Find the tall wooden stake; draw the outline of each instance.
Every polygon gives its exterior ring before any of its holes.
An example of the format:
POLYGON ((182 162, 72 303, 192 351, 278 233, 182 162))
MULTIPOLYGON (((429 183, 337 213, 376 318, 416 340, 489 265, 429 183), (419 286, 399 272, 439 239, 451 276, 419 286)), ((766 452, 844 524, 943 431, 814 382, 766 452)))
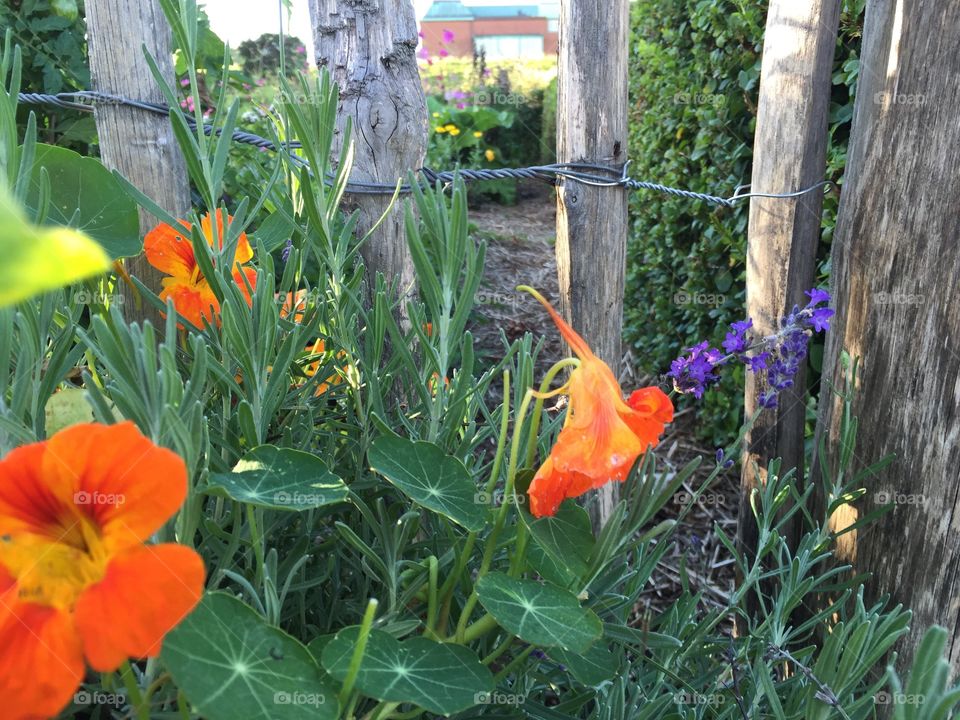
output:
MULTIPOLYGON (((89 56, 93 89, 141 101, 165 104, 166 100, 149 69, 143 51, 144 47, 155 59, 167 83, 175 84, 171 51, 171 30, 157 0, 87 0, 85 6, 88 31, 89 56)), ((99 137, 101 157, 107 167, 118 171, 135 186, 176 217, 184 217, 191 204, 188 178, 184 159, 175 140, 169 120, 164 116, 117 104, 96 104, 95 119, 99 137)), ((126 318, 131 321, 151 320, 159 329, 163 327, 159 314, 123 287, 126 318)), ((141 256, 125 260, 127 271, 159 294, 162 276, 141 256)), ((140 230, 143 235, 157 224, 158 219, 140 209, 140 230)))
MULTIPOLYGON (((410 0, 368 0, 364 2, 347 2, 343 0, 310 0, 309 4, 314 34, 318 67, 327 67, 340 90, 340 105, 337 120, 340 138, 348 118, 352 119, 355 156, 352 180, 392 183, 421 167, 426 150, 427 134, 427 110, 415 55, 418 38, 414 11, 410 0)), ((402 203, 398 204, 361 250, 372 283, 376 273, 382 273, 388 282, 399 281, 401 292, 408 292, 413 282, 413 268, 404 235, 402 203)), ((357 232, 364 234, 378 221, 389 203, 390 196, 358 196, 354 199, 362 214, 357 232)))
MULTIPOLYGON (((949 629, 948 653, 955 675, 960 669, 960 553, 957 548, 960 501, 960 222, 956 199, 960 194, 960 130, 956 110, 960 105, 960 52, 960 4, 925 1, 908 5, 887 0, 871 0, 867 5, 856 103, 842 200, 832 248, 834 301, 838 312, 827 338, 823 379, 839 383, 845 373, 838 359, 842 349, 860 360, 859 382, 852 400, 853 412, 859 419, 858 443, 849 477, 892 452, 895 462, 861 480, 867 491, 850 516, 832 518, 830 530, 839 531, 863 515, 892 503, 894 508, 873 525, 846 534, 837 559, 871 575, 866 592, 871 600, 887 593, 914 612, 910 633, 897 645, 899 672, 908 667, 924 632, 934 622, 949 629)), ((838 398, 823 394, 817 435, 835 448, 842 414, 838 398)))
MULTIPOLYGON (((825 171, 832 66, 839 22, 841 0, 770 0, 766 24, 751 189, 756 192, 779 193, 797 191, 821 180, 825 171)), ((813 285, 823 201, 822 192, 812 192, 795 199, 752 198, 750 209, 747 263, 747 311, 757 336, 771 335, 778 329, 777 322, 796 304, 805 305, 804 291, 813 285)), ((766 481, 766 467, 771 458, 782 458, 782 473, 796 467, 800 478, 803 471, 805 378, 802 369, 794 381, 794 387, 780 393, 777 410, 764 410, 746 438, 741 484, 738 536, 741 547, 750 554, 756 549, 757 531, 749 500, 752 490, 766 481)), ((759 395, 769 389, 751 373, 747 373, 745 411, 748 418, 757 410, 759 395)))
MULTIPOLYGON (((561 7, 558 79, 557 149, 559 162, 585 161, 620 167, 627 159, 629 0, 562 0, 561 7)), ((556 259, 558 268, 561 311, 617 374, 622 363, 621 344, 627 227, 627 190, 593 187, 571 180, 564 180, 558 191, 556 259)), ((619 487, 612 482, 597 492, 597 502, 591 507, 594 528, 605 523, 618 499, 619 487)))

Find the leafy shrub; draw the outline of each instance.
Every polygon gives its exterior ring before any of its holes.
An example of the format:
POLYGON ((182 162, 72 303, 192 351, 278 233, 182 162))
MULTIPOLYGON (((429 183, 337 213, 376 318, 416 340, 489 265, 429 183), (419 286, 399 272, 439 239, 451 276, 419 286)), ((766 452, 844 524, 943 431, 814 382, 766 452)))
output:
POLYGON ((302 41, 294 36, 284 37, 282 44, 279 34, 264 33, 256 39, 244 41, 237 47, 237 53, 242 59, 243 72, 249 76, 256 78, 279 73, 281 68, 281 45, 283 49, 283 63, 285 72, 292 78, 297 71, 304 70, 307 62, 306 48, 302 41))
MULTIPOLYGON (((693 0, 639 0, 631 9, 632 36, 630 60, 631 113, 630 128, 631 174, 635 177, 713 195, 730 196, 737 185, 749 183, 766 4, 693 0)), ((740 203, 733 209, 642 191, 631 195, 632 234, 629 242, 625 312, 626 335, 642 365, 650 372, 662 372, 682 349, 706 338, 717 339, 719 330, 740 316, 744 302, 745 263, 748 202, 740 203)), ((833 81, 827 178, 839 180, 845 159, 858 66, 859 37, 865 0, 845 1, 833 81)), ((741 422, 742 398, 714 392, 708 394, 700 411, 702 433, 719 445, 728 440, 741 422)), ((837 210, 836 198, 826 198, 820 259, 825 262, 837 210)), ((808 376, 814 385, 817 367, 808 376)))
MULTIPOLYGON (((90 75, 86 55, 86 27, 83 11, 83 0, 10 0, 0 4, 0 28, 11 29, 15 42, 23 48, 24 64, 22 75, 22 87, 24 91, 54 94, 90 89, 90 75)), ((91 115, 72 110, 47 106, 30 106, 36 116, 41 138, 46 143, 56 143, 85 152, 96 137, 95 123, 91 115)), ((21 112, 24 121, 25 113, 21 112)))

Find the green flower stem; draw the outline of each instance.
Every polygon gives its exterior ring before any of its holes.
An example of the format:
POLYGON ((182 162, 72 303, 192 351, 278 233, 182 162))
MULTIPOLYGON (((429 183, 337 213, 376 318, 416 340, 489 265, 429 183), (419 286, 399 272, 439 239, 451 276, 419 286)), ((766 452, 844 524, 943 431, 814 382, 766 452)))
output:
POLYGON ((518 667, 523 664, 532 652, 536 649, 535 646, 529 646, 519 654, 507 665, 498 673, 494 677, 494 683, 497 684, 518 667))
MULTIPOLYGON (((484 553, 478 575, 478 579, 484 576, 489 570, 506 517, 510 504, 506 499, 514 494, 515 483, 518 466, 523 427, 531 402, 536 395, 529 389, 525 394, 518 411, 514 426, 507 477, 504 494, 504 501, 499 508, 492 531, 485 544, 484 553)), ((515 576, 521 572, 526 551, 526 529, 522 521, 517 527, 517 551, 511 563, 511 573, 515 576)), ((466 603, 460 617, 455 636, 460 642, 464 641, 470 615, 478 602, 475 588, 466 603)), ((541 385, 541 396, 562 369, 580 362, 575 359, 568 358, 558 362, 549 369, 541 385)), ((533 418, 528 439, 528 458, 535 453, 540 412, 536 412, 533 418)), ((490 494, 495 486, 496 475, 493 475, 487 489, 490 494)), ((542 410, 543 397, 539 397, 535 406, 538 410, 542 410)))
POLYGON ((150 720, 149 704, 145 702, 140 690, 136 677, 130 664, 129 660, 124 660, 120 667, 120 674, 131 706, 134 710, 135 716, 140 720, 150 720))
POLYGON ((483 665, 489 665, 502 655, 512 644, 516 639, 516 635, 509 635, 502 643, 481 661, 483 665))
POLYGON ((378 603, 376 599, 370 598, 360 628, 359 633, 346 678, 343 683, 339 696, 340 705, 344 706, 352 691, 358 675, 376 611, 378 603))
MULTIPOLYGON (((478 638, 493 629, 499 627, 498 623, 491 614, 486 614, 474 623, 465 628, 463 635, 463 642, 468 643, 478 638)), ((475 593, 471 598, 476 598, 475 593)))
POLYGON ((414 720, 424 713, 426 709, 420 708, 419 709, 415 709, 402 713, 393 713, 389 716, 393 720, 414 720))
MULTIPOLYGON (((533 467, 536 458, 537 440, 544 401, 545 397, 538 397, 533 411, 526 461, 526 467, 533 467)), ((539 388, 539 394, 545 395, 557 374, 569 367, 579 367, 580 361, 576 358, 566 358, 553 365, 546 374, 539 388)))
POLYGON ((151 698, 155 692, 161 688, 165 683, 171 679, 169 672, 163 672, 155 679, 145 691, 143 697, 143 701, 145 706, 149 707, 151 698))
MULTIPOLYGON (((503 372, 504 399, 499 438, 490 477, 485 488, 486 496, 491 495, 499 477, 506 446, 506 439, 508 435, 510 414, 510 374, 508 370, 503 372)), ((471 556, 475 545, 477 536, 477 532, 469 532, 463 551, 459 554, 455 568, 445 581, 440 593, 444 605, 441 625, 445 625, 454 591, 459 580, 462 575, 471 556)))
POLYGON ((380 703, 364 716, 362 720, 383 720, 393 712, 402 703, 396 702, 387 702, 385 701, 380 703))
MULTIPOLYGON (((569 367, 578 367, 580 362, 577 358, 567 358, 556 363, 549 369, 540 385, 531 420, 530 430, 527 437, 527 451, 525 467, 533 467, 536 457, 540 421, 545 400, 548 395, 548 390, 554 379, 560 372, 569 367)), ((523 572, 529 538, 526 523, 520 521, 517 526, 517 532, 516 549, 511 560, 509 574, 513 577, 519 577, 523 572)), ((511 462, 511 473, 516 472, 513 456, 511 462)))
POLYGON ((181 720, 190 720, 191 716, 189 702, 182 690, 178 690, 177 695, 177 705, 179 709, 181 720))
MULTIPOLYGON (((525 394, 520 406, 515 422, 512 440, 510 459, 504 494, 504 498, 511 496, 514 490, 520 439, 525 418, 533 396, 532 391, 528 390, 525 394)), ((488 572, 496 549, 499 536, 503 528, 510 503, 503 501, 496 516, 494 526, 485 544, 483 556, 477 578, 479 580, 488 572)), ((461 612, 457 628, 456 637, 460 643, 464 641, 467 622, 478 601, 475 587, 461 612)))
POLYGON ((436 626, 438 610, 438 562, 435 556, 428 557, 429 572, 428 609, 427 614, 426 631, 432 635, 436 626))
POLYGON ((256 562, 256 586, 259 590, 263 583, 265 572, 265 566, 264 551, 258 523, 256 518, 257 512, 253 505, 245 504, 252 545, 254 551, 256 562))

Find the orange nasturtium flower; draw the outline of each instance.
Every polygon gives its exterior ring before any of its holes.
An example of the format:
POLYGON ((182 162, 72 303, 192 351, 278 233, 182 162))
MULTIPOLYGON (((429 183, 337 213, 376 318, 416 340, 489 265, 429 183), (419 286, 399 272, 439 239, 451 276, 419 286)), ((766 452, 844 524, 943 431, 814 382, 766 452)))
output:
MULTIPOLYGON (((329 390, 331 385, 337 385, 343 382, 342 376, 335 371, 322 382, 318 384, 314 394, 315 397, 321 396, 329 390)), ((317 339, 313 345, 307 347, 307 352, 311 355, 318 355, 326 352, 325 340, 321 339, 317 339)), ((321 366, 321 361, 317 359, 304 366, 303 371, 306 376, 311 378, 315 376, 321 366)), ((344 360, 347 356, 343 350, 336 353, 337 359, 344 360)))
POLYGON ((153 445, 130 421, 115 425, 79 424, 60 431, 48 440, 16 448, 0 461, 0 692, 4 718, 33 718, 54 716, 68 703, 85 675, 85 663, 100 673, 115 670, 130 657, 157 657, 163 637, 195 606, 203 593, 204 565, 196 551, 176 543, 148 545, 144 542, 176 512, 187 495, 187 471, 182 459, 169 450, 153 445))
MULTIPOLYGON (((204 318, 212 325, 219 324, 219 303, 208 281, 203 275, 195 257, 193 245, 190 238, 190 225, 181 219, 182 229, 177 229, 165 223, 161 223, 145 235, 144 249, 147 260, 155 268, 169 276, 162 280, 163 288, 159 296, 162 301, 172 298, 177 313, 196 327, 202 328, 204 318)), ((245 233, 241 233, 236 250, 232 275, 250 305, 252 301, 243 279, 244 275, 251 288, 256 286, 256 270, 252 267, 240 267, 253 257, 253 251, 245 233)), ((224 227, 232 221, 232 217, 217 209, 217 249, 222 248, 224 239, 224 227)), ((209 245, 213 246, 213 225, 210 214, 206 214, 201 220, 201 229, 209 245)))
POLYGON ((538 292, 530 290, 532 294, 542 303, 579 360, 562 392, 570 397, 564 425, 550 454, 536 474, 528 490, 530 510, 535 517, 552 516, 564 499, 575 497, 612 481, 624 481, 639 455, 657 443, 666 423, 673 420, 673 405, 668 396, 656 386, 637 389, 625 402, 618 382, 609 366, 594 354, 586 342, 565 322, 538 292))
MULTIPOLYGON (((293 293, 287 293, 280 310, 280 318, 288 318, 293 313, 293 323, 301 323, 306 308, 307 294, 306 290, 301 289, 293 293)), ((326 393, 332 385, 340 384, 344 380, 339 373, 333 373, 317 386, 314 395, 318 397, 326 393)), ((326 352, 326 345, 323 339, 319 338, 306 347, 306 354, 311 355, 319 355, 326 352)), ((302 368, 305 375, 309 378, 315 376, 321 365, 321 360, 317 359, 308 363, 302 368)), ((344 351, 340 351, 335 355, 339 359, 344 359, 348 356, 344 351)))

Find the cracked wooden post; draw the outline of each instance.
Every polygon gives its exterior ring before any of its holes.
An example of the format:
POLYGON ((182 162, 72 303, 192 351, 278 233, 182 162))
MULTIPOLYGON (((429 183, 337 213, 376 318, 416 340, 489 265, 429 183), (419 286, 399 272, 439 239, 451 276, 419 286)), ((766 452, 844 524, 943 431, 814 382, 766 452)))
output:
MULTIPOLYGON (((561 5, 557 114, 557 142, 558 162, 591 162, 620 167, 627 161, 629 0, 562 0, 561 5)), ((625 189, 592 187, 566 178, 559 186, 556 253, 562 313, 591 345, 595 353, 619 373, 622 364, 621 344, 627 227, 627 197, 625 189)), ((606 522, 619 497, 619 485, 611 482, 599 490, 591 511, 595 529, 606 522)))
MULTIPOLYGON (((960 58, 955 45, 960 33, 960 6, 956 3, 919 3, 908 8, 888 0, 871 0, 867 5, 857 93, 842 199, 832 247, 832 279, 836 317, 827 338, 817 439, 824 438, 830 460, 834 460, 843 405, 827 392, 829 383, 839 384, 845 373, 838 359, 842 349, 861 361, 851 408, 860 421, 856 452, 848 478, 893 452, 893 463, 861 480, 868 493, 845 514, 831 517, 830 530, 839 531, 879 507, 893 502, 894 508, 873 525, 843 535, 837 560, 871 576, 866 586, 868 602, 890 592, 889 605, 902 602, 914 613, 910 632, 896 645, 898 671, 909 667, 924 631, 933 623, 949 629, 947 653, 955 675, 960 669, 960 554, 957 549, 960 496, 960 219, 956 206, 960 188, 960 129, 955 108, 960 107, 960 58)), ((820 484, 819 463, 814 463, 814 478, 820 484)))
MULTIPOLYGON (((171 30, 157 0, 87 0, 85 5, 92 84, 94 90, 146 102, 166 104, 166 100, 149 69, 143 52, 144 48, 154 57, 166 81, 175 85, 171 49, 171 30)), ((169 119, 165 116, 118 104, 97 103, 94 112, 99 139, 101 157, 106 167, 116 170, 161 207, 177 217, 185 217, 191 203, 188 178, 184 158, 175 140, 169 119)), ((131 289, 121 282, 127 321, 138 322, 149 320, 162 331, 164 324, 158 313, 145 302, 138 302, 131 289)), ((147 263, 146 258, 141 255, 125 261, 126 270, 159 295, 162 274, 147 263)), ((153 228, 159 220, 141 208, 139 212, 141 236, 153 228)))
MULTIPOLYGON (((309 0, 318 67, 327 67, 340 92, 337 122, 339 139, 348 117, 353 121, 354 162, 351 180, 392 184, 422 166, 427 144, 427 111, 415 55, 418 38, 414 10, 410 0, 309 0)), ((373 236, 361 248, 371 289, 376 273, 382 273, 388 282, 398 282, 401 294, 409 293, 413 283, 413 268, 404 234, 402 205, 399 201, 373 236)), ((390 195, 356 195, 349 199, 361 212, 358 231, 362 236, 378 221, 390 201, 390 195)))
MULTIPOLYGON (((764 40, 751 190, 756 192, 783 193, 804 189, 822 180, 825 173, 832 66, 839 22, 840 0, 772 0, 769 5, 764 40)), ((815 279, 817 246, 819 242, 823 197, 821 190, 795 198, 751 198, 747 260, 747 314, 754 320, 754 334, 759 337, 776 333, 778 321, 796 305, 806 304, 805 291, 811 288, 815 279)), ((778 408, 764 411, 746 437, 744 446, 738 529, 739 546, 750 555, 756 550, 757 530, 750 503, 751 492, 766 481, 766 466, 771 459, 782 458, 782 473, 796 467, 799 479, 803 474, 805 403, 805 374, 801 366, 792 387, 778 394, 778 408)), ((745 394, 745 414, 749 419, 757 409, 759 395, 769 389, 748 371, 745 394)))

